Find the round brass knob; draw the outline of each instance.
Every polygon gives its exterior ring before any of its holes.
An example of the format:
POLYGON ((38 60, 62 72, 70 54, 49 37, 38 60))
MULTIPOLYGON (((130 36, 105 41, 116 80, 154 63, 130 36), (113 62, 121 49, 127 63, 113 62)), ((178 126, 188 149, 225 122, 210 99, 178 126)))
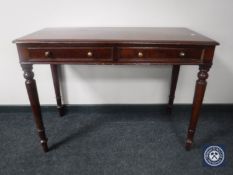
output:
POLYGON ((143 57, 143 53, 142 52, 138 52, 138 57, 141 57, 139 58, 143 57))
POLYGON ((46 51, 44 55, 46 56, 44 57, 48 57, 48 58, 52 56, 52 53, 50 51, 46 51))
POLYGON ((93 55, 93 54, 90 50, 87 54, 88 57, 92 57, 93 55))
POLYGON ((180 57, 185 57, 186 55, 187 54, 183 51, 182 50, 179 54, 180 57))

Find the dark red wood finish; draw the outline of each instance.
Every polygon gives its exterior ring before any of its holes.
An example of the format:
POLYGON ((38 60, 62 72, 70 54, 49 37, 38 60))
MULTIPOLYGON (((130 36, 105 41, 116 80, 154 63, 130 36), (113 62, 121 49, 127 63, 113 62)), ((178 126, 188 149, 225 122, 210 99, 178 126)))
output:
POLYGON ((62 114, 62 106, 57 68, 58 64, 112 64, 117 65, 132 64, 146 64, 150 65, 157 64, 162 64, 173 65, 171 85, 168 108, 171 110, 174 101, 175 91, 179 73, 180 65, 198 65, 200 69, 196 86, 191 117, 186 144, 187 150, 191 147, 203 99, 206 86, 206 80, 208 76, 208 71, 212 64, 215 46, 219 44, 215 41, 195 32, 185 28, 107 28, 50 28, 42 30, 18 39, 14 41, 17 45, 21 65, 24 71, 24 76, 26 79, 26 85, 33 112, 41 141, 44 151, 48 151, 47 142, 44 130, 40 109, 35 80, 33 79, 32 64, 50 64, 52 73, 57 102, 58 111, 62 114))
POLYGON ((200 113, 200 111, 202 104, 206 88, 207 84, 206 78, 207 80, 208 76, 208 72, 211 66, 212 65, 200 65, 199 68, 198 79, 196 82, 195 92, 193 101, 192 114, 189 125, 187 137, 186 142, 186 148, 188 151, 191 147, 197 124, 200 113))
POLYGON ((169 113, 173 112, 172 111, 173 103, 174 101, 176 88, 179 74, 180 69, 180 65, 173 65, 172 71, 171 84, 170 91, 169 100, 167 108, 169 113))
POLYGON ((59 78, 58 73, 58 66, 53 64, 51 64, 50 67, 51 67, 51 71, 53 80, 54 88, 56 96, 57 108, 60 116, 63 116, 64 114, 64 105, 63 107, 62 102, 60 90, 59 78))
POLYGON ((37 129, 38 134, 40 138, 40 142, 43 148, 44 152, 46 152, 48 151, 47 140, 43 123, 40 106, 38 95, 37 91, 36 82, 34 79, 34 74, 32 71, 32 66, 31 64, 27 65, 23 65, 23 64, 21 65, 24 72, 24 78, 26 79, 25 83, 32 110, 34 117, 35 122, 37 129))

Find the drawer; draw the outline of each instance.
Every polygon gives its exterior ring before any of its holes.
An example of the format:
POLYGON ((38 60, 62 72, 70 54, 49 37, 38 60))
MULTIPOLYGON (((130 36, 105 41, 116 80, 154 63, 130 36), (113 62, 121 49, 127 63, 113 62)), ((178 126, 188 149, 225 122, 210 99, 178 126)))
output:
POLYGON ((99 61, 107 60, 111 60, 113 57, 113 49, 110 47, 61 47, 63 48, 55 47, 38 47, 40 48, 34 47, 36 48, 28 48, 28 51, 29 59, 33 60, 34 59, 44 59, 51 60, 72 59, 79 61, 79 60, 84 61, 96 61, 101 60, 99 61))
POLYGON ((151 60, 151 61, 159 59, 167 59, 186 60, 190 59, 191 60, 195 59, 197 60, 199 59, 200 61, 202 54, 202 48, 173 48, 153 47, 120 47, 122 48, 118 48, 118 54, 119 60, 126 61, 147 61, 151 60))

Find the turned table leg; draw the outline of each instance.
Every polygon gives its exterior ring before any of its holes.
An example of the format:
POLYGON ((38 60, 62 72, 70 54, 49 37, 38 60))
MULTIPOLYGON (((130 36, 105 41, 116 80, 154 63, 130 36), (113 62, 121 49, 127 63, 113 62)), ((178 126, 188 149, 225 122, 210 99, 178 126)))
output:
POLYGON ((173 103, 174 101, 176 88, 179 74, 180 69, 180 65, 173 65, 172 73, 171 82, 170 91, 169 100, 167 108, 168 112, 171 113, 172 111, 173 103))
POLYGON ((64 114, 64 106, 62 104, 60 90, 59 78, 58 73, 58 69, 57 65, 55 65, 51 64, 50 67, 51 67, 51 71, 53 80, 54 88, 56 96, 57 108, 60 116, 63 116, 64 114))
POLYGON ((200 65, 199 68, 198 79, 196 82, 195 92, 193 102, 191 119, 190 120, 188 131, 186 142, 186 148, 188 151, 191 147, 193 142, 193 139, 195 132, 201 108, 204 96, 207 83, 206 79, 208 78, 208 72, 210 68, 210 66, 208 65, 200 65))
POLYGON ((37 128, 38 134, 39 135, 41 144, 43 148, 44 152, 46 152, 48 151, 47 140, 44 127, 42 118, 41 113, 40 105, 37 91, 36 82, 34 79, 34 74, 32 71, 32 65, 30 64, 23 64, 21 65, 24 72, 24 78, 26 79, 25 83, 27 91, 31 106, 34 118, 35 123, 37 128))

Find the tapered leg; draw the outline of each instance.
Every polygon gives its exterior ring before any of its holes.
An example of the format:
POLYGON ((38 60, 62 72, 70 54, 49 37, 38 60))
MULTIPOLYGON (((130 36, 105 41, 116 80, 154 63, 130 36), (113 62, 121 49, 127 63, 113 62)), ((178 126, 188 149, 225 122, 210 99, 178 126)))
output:
POLYGON ((176 88, 179 74, 180 69, 180 65, 173 65, 172 73, 171 82, 170 92, 168 105, 167 108, 168 112, 171 113, 172 111, 173 103, 174 101, 176 88))
POLYGON ((62 104, 60 90, 59 78, 58 74, 57 65, 52 65, 51 63, 50 67, 51 65, 51 70, 53 81, 55 91, 57 104, 57 108, 60 116, 63 116, 64 114, 64 106, 62 104))
POLYGON ((25 83, 27 91, 31 106, 34 118, 35 123, 37 128, 38 134, 39 135, 41 144, 43 148, 44 152, 46 152, 48 151, 47 140, 44 127, 42 118, 41 113, 40 105, 37 91, 36 82, 34 79, 34 74, 32 71, 32 65, 21 65, 24 72, 24 78, 26 79, 25 83))
POLYGON ((200 65, 199 68, 198 79, 196 82, 195 92, 194 97, 192 109, 192 113, 189 125, 187 137, 186 142, 186 148, 188 151, 191 147, 193 142, 193 139, 195 132, 199 116, 204 96, 207 83, 208 73, 210 66, 208 65, 200 65))

